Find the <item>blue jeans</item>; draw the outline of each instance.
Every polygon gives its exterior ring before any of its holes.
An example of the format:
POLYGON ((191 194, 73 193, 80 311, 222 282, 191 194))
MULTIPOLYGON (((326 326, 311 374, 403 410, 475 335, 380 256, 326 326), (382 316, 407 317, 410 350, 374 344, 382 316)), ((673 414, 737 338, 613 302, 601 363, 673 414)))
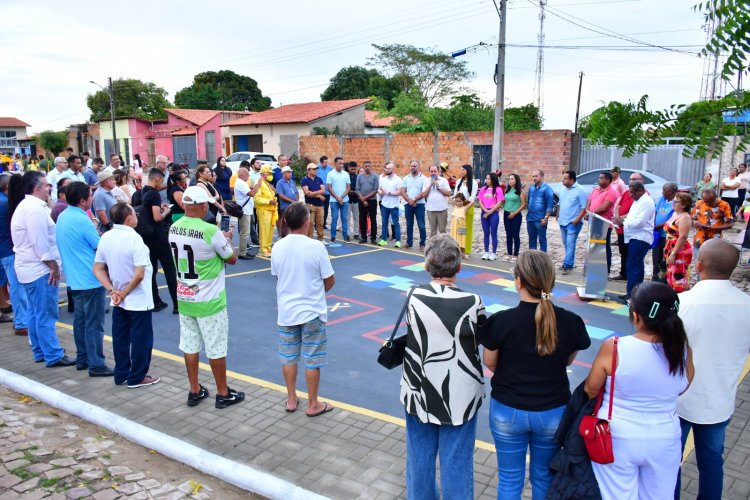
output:
POLYGON ((333 198, 330 200, 331 220, 331 225, 330 232, 332 241, 336 239, 337 227, 339 216, 341 217, 342 225, 342 231, 344 239, 349 238, 348 229, 348 200, 340 203, 333 198))
POLYGON ((82 290, 71 290, 75 305, 73 328, 74 338, 77 352, 76 361, 77 367, 87 367, 90 373, 102 371, 106 369, 103 347, 105 296, 105 290, 102 286, 94 289, 82 290))
POLYGON ((524 485, 527 451, 530 446, 530 475, 533 500, 545 499, 552 477, 549 468, 549 463, 560 447, 553 439, 566 406, 538 412, 519 410, 505 405, 491 398, 490 409, 490 426, 497 452, 498 472, 498 483, 497 490, 499 499, 520 499, 524 485))
POLYGON ((418 203, 415 208, 408 204, 404 206, 405 210, 406 226, 407 235, 406 236, 407 240, 406 242, 408 246, 413 246, 413 234, 414 218, 416 217, 420 240, 419 241, 419 246, 424 246, 426 241, 425 209, 425 203, 420 204, 418 203))
POLYGON ((634 288, 644 280, 645 268, 644 270, 645 258, 651 248, 650 244, 640 240, 635 239, 631 239, 628 244, 627 275, 627 296, 630 297, 634 288))
POLYGON ((119 385, 125 383, 132 385, 140 383, 147 375, 150 364, 153 344, 152 311, 129 311, 116 306, 112 310, 112 329, 113 351, 115 360, 114 373, 114 382, 119 385))
POLYGON ((522 224, 522 214, 517 214, 512 220, 509 216, 511 212, 504 211, 504 225, 507 243, 507 251, 508 255, 518 256, 520 248, 520 232, 522 224))
POLYGON ((576 225, 572 223, 565 225, 561 225, 560 228, 562 240, 565 250, 565 255, 563 263, 564 268, 574 268, 575 258, 576 244, 578 236, 583 226, 582 221, 576 225))
POLYGON ((485 252, 489 252, 490 238, 492 243, 492 254, 497 252, 498 239, 499 213, 494 211, 489 217, 485 217, 482 213, 481 220, 484 236, 484 248, 485 252))
POLYGON ((29 307, 27 294, 25 290, 18 281, 14 267, 15 255, 12 254, 8 256, 0 259, 0 265, 4 270, 8 281, 10 298, 13 307, 14 329, 27 329, 29 320, 29 307))
POLYGON ((529 239, 529 249, 537 249, 537 238, 539 243, 539 249, 545 253, 547 250, 547 226, 542 226, 540 221, 531 221, 527 220, 527 228, 529 239))
POLYGON ((406 467, 407 500, 436 500, 440 498, 436 482, 436 458, 439 452, 441 467, 441 480, 440 489, 444 500, 474 498, 473 456, 476 433, 477 414, 463 424, 458 426, 423 423, 416 417, 406 413, 406 444, 407 448, 406 467))
MULTIPOLYGON (((721 499, 723 487, 723 457, 725 432, 730 420, 713 424, 695 424, 680 418, 680 422, 682 433, 682 447, 683 451, 689 433, 692 427, 695 448, 696 460, 699 473, 698 500, 706 500, 721 499)), ((679 500, 681 487, 680 475, 679 474, 675 491, 675 499, 679 500)))
POLYGON ((28 335, 35 361, 39 362, 44 361, 48 367, 61 359, 65 353, 58 340, 56 332, 56 323, 58 319, 58 299, 59 295, 57 285, 48 285, 49 273, 36 280, 22 285, 26 292, 29 302, 29 310, 28 335))
POLYGON ((381 205, 381 224, 382 228, 381 233, 381 240, 388 241, 388 220, 394 225, 394 236, 396 241, 400 241, 401 237, 400 231, 399 214, 399 207, 389 208, 381 205))

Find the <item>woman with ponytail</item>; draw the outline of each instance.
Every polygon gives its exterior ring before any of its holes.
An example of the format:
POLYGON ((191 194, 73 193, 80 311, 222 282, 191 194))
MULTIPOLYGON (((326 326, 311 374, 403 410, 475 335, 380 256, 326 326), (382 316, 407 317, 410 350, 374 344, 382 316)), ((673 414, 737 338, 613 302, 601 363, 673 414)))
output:
POLYGON ((553 263, 546 253, 536 250, 529 250, 520 254, 514 268, 515 287, 520 297, 520 303, 514 308, 499 312, 490 317, 478 334, 479 341, 484 347, 484 363, 494 373, 491 380, 490 426, 496 446, 498 466, 498 498, 520 500, 524 485, 527 449, 531 449, 530 474, 533 500, 545 498, 552 477, 548 465, 560 446, 553 439, 571 392, 566 368, 573 362, 578 351, 587 349, 591 343, 582 319, 578 315, 553 305, 552 293, 555 283, 555 271, 553 263))
MULTIPOLYGON (((694 372, 691 352, 682 321, 678 315, 679 301, 677 293, 665 283, 645 282, 634 289, 630 303, 629 318, 635 329, 634 335, 618 339, 612 417, 610 425, 614 458, 614 463, 605 465, 592 463, 603 500, 614 499, 669 498, 673 497, 681 460, 681 427, 676 411, 677 397, 688 388, 694 372)), ((602 344, 585 384, 585 389, 590 398, 596 397, 604 386, 604 394, 598 417, 607 419, 610 397, 610 382, 612 375, 613 339, 602 344)))

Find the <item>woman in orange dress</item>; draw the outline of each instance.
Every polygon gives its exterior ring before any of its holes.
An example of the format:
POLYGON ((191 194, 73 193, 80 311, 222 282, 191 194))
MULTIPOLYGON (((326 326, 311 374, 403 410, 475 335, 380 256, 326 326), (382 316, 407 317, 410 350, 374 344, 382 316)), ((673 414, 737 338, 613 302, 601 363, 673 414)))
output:
POLYGON ((673 201, 674 211, 673 215, 664 225, 667 237, 664 254, 667 265, 667 284, 678 293, 690 289, 689 270, 693 255, 693 250, 688 238, 691 225, 691 217, 689 211, 692 201, 691 197, 685 193, 677 193, 673 201))

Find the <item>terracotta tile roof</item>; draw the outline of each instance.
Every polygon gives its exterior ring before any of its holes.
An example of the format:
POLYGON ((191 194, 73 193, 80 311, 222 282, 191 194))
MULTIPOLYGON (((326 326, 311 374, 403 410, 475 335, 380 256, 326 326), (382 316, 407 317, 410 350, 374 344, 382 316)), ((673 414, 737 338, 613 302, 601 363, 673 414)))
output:
POLYGON ((372 127, 387 127, 391 125, 395 118, 390 116, 379 118, 376 116, 381 112, 377 111, 373 111, 365 110, 365 125, 372 127))
POLYGON ((177 130, 172 132, 173 137, 174 136, 178 136, 195 135, 197 130, 193 128, 189 128, 185 127, 187 128, 181 128, 177 130))
POLYGON ((350 99, 352 100, 328 101, 294 104, 286 105, 273 109, 257 113, 251 116, 236 119, 226 123, 222 126, 247 125, 276 124, 287 123, 308 123, 367 103, 371 99, 350 99))
POLYGON ((0 117, 0 127, 30 127, 30 125, 16 118, 12 117, 0 117))
POLYGON ((200 127, 201 126, 209 121, 223 111, 219 110, 186 109, 169 108, 165 108, 165 111, 177 117, 190 122, 200 127))

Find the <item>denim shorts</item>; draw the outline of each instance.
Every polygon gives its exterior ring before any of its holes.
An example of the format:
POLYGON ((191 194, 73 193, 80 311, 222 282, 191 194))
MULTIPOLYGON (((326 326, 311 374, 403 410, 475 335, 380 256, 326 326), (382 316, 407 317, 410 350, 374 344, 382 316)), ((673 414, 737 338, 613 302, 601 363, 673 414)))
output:
POLYGON ((317 369, 327 365, 327 338, 326 323, 317 317, 303 324, 290 326, 278 326, 279 344, 278 351, 279 359, 283 365, 297 365, 301 354, 304 359, 306 369, 317 369))

